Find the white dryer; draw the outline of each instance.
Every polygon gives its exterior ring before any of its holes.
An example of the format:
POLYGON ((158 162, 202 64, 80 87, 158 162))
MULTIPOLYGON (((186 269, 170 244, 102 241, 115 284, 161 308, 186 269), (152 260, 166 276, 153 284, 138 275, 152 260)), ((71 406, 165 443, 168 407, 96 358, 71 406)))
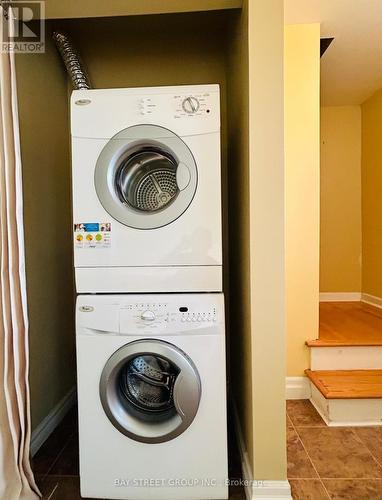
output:
POLYGON ((72 93, 71 106, 72 161, 75 277, 78 292, 185 292, 222 290, 221 185, 220 140, 220 103, 218 85, 187 86, 123 89, 77 90, 72 93))
POLYGON ((223 294, 145 295, 84 295, 77 298, 76 315, 81 493, 83 497, 139 500, 173 500, 228 499, 227 474, 226 388, 225 377, 225 343, 223 294))

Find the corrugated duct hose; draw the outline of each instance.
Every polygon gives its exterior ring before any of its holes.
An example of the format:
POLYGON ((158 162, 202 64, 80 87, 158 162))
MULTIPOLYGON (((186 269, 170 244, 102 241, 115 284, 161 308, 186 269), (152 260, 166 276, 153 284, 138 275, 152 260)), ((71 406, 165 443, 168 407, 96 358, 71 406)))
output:
POLYGON ((75 89, 90 89, 91 85, 88 77, 84 70, 78 54, 73 45, 68 35, 62 32, 55 31, 52 36, 54 40, 62 58, 73 85, 75 89))

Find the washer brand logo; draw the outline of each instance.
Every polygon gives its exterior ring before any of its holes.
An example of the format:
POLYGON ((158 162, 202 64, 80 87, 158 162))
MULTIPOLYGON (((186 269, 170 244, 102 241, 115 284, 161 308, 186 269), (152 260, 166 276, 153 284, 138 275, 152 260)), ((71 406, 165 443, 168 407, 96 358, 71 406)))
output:
POLYGON ((81 312, 92 312, 94 311, 94 307, 92 306, 84 305, 86 306, 80 306, 80 308, 79 308, 81 312))
POLYGON ((45 2, 41 1, 22 1, 14 2, 6 1, 1 3, 0 11, 8 20, 9 16, 13 19, 14 23, 4 23, 4 27, 2 33, 1 48, 1 52, 27 53, 41 53, 45 52, 45 2))

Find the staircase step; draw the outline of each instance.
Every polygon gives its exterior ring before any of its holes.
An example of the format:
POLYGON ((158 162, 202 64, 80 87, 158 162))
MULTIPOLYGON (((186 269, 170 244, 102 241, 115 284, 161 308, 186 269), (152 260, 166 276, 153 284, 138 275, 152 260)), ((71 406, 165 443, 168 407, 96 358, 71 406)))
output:
POLYGON ((306 345, 309 347, 341 347, 364 346, 382 346, 382 338, 371 338, 359 336, 360 337, 349 339, 344 338, 336 340, 326 339, 324 338, 314 339, 306 341, 306 345))
POLYGON ((382 309, 373 306, 362 302, 320 302, 320 314, 319 339, 308 340, 306 343, 309 347, 328 347, 351 346, 382 346, 382 309))
POLYGON ((320 391, 326 399, 347 399, 370 398, 382 398, 382 370, 325 370, 313 371, 308 369, 305 372, 311 381, 320 391))
POLYGON ((325 421, 330 426, 357 426, 382 425, 382 370, 305 370, 311 385, 311 401, 325 421))
POLYGON ((336 346, 314 347, 310 347, 310 368, 312 371, 325 370, 382 370, 382 346, 336 346))

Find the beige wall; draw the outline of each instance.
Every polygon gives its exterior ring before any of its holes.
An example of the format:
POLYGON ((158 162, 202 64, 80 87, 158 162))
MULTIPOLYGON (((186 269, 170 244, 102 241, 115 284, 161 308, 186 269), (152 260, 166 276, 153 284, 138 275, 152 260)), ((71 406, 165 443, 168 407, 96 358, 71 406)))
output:
POLYGON ((254 447, 253 458, 254 479, 278 480, 286 478, 285 415, 285 269, 284 224, 285 216, 284 193, 284 145, 283 114, 284 107, 283 70, 284 24, 283 15, 283 0, 255 0, 249 2, 249 148, 249 191, 250 212, 249 216, 250 238, 250 293, 253 432, 254 447))
POLYGON ((73 299, 72 258, 72 240, 70 196, 70 167, 66 77, 55 49, 48 37, 46 54, 40 55, 17 55, 16 60, 24 192, 24 211, 28 304, 30 324, 30 373, 32 424, 34 429, 48 413, 75 384, 73 299))
POLYGON ((362 104, 362 252, 363 256, 362 285, 362 292, 382 298, 382 88, 370 98, 362 104))
POLYGON ((320 292, 361 292, 361 286, 361 127, 361 106, 349 106, 327 107, 321 108, 321 203, 320 266, 320 292))
POLYGON ((287 359, 287 375, 300 377, 309 366, 309 354, 305 344, 306 339, 317 337, 318 331, 319 277, 319 204, 320 175, 319 154, 319 94, 320 62, 319 49, 320 27, 318 23, 306 25, 289 25, 285 27, 285 150, 286 172, 286 291, 287 359))

